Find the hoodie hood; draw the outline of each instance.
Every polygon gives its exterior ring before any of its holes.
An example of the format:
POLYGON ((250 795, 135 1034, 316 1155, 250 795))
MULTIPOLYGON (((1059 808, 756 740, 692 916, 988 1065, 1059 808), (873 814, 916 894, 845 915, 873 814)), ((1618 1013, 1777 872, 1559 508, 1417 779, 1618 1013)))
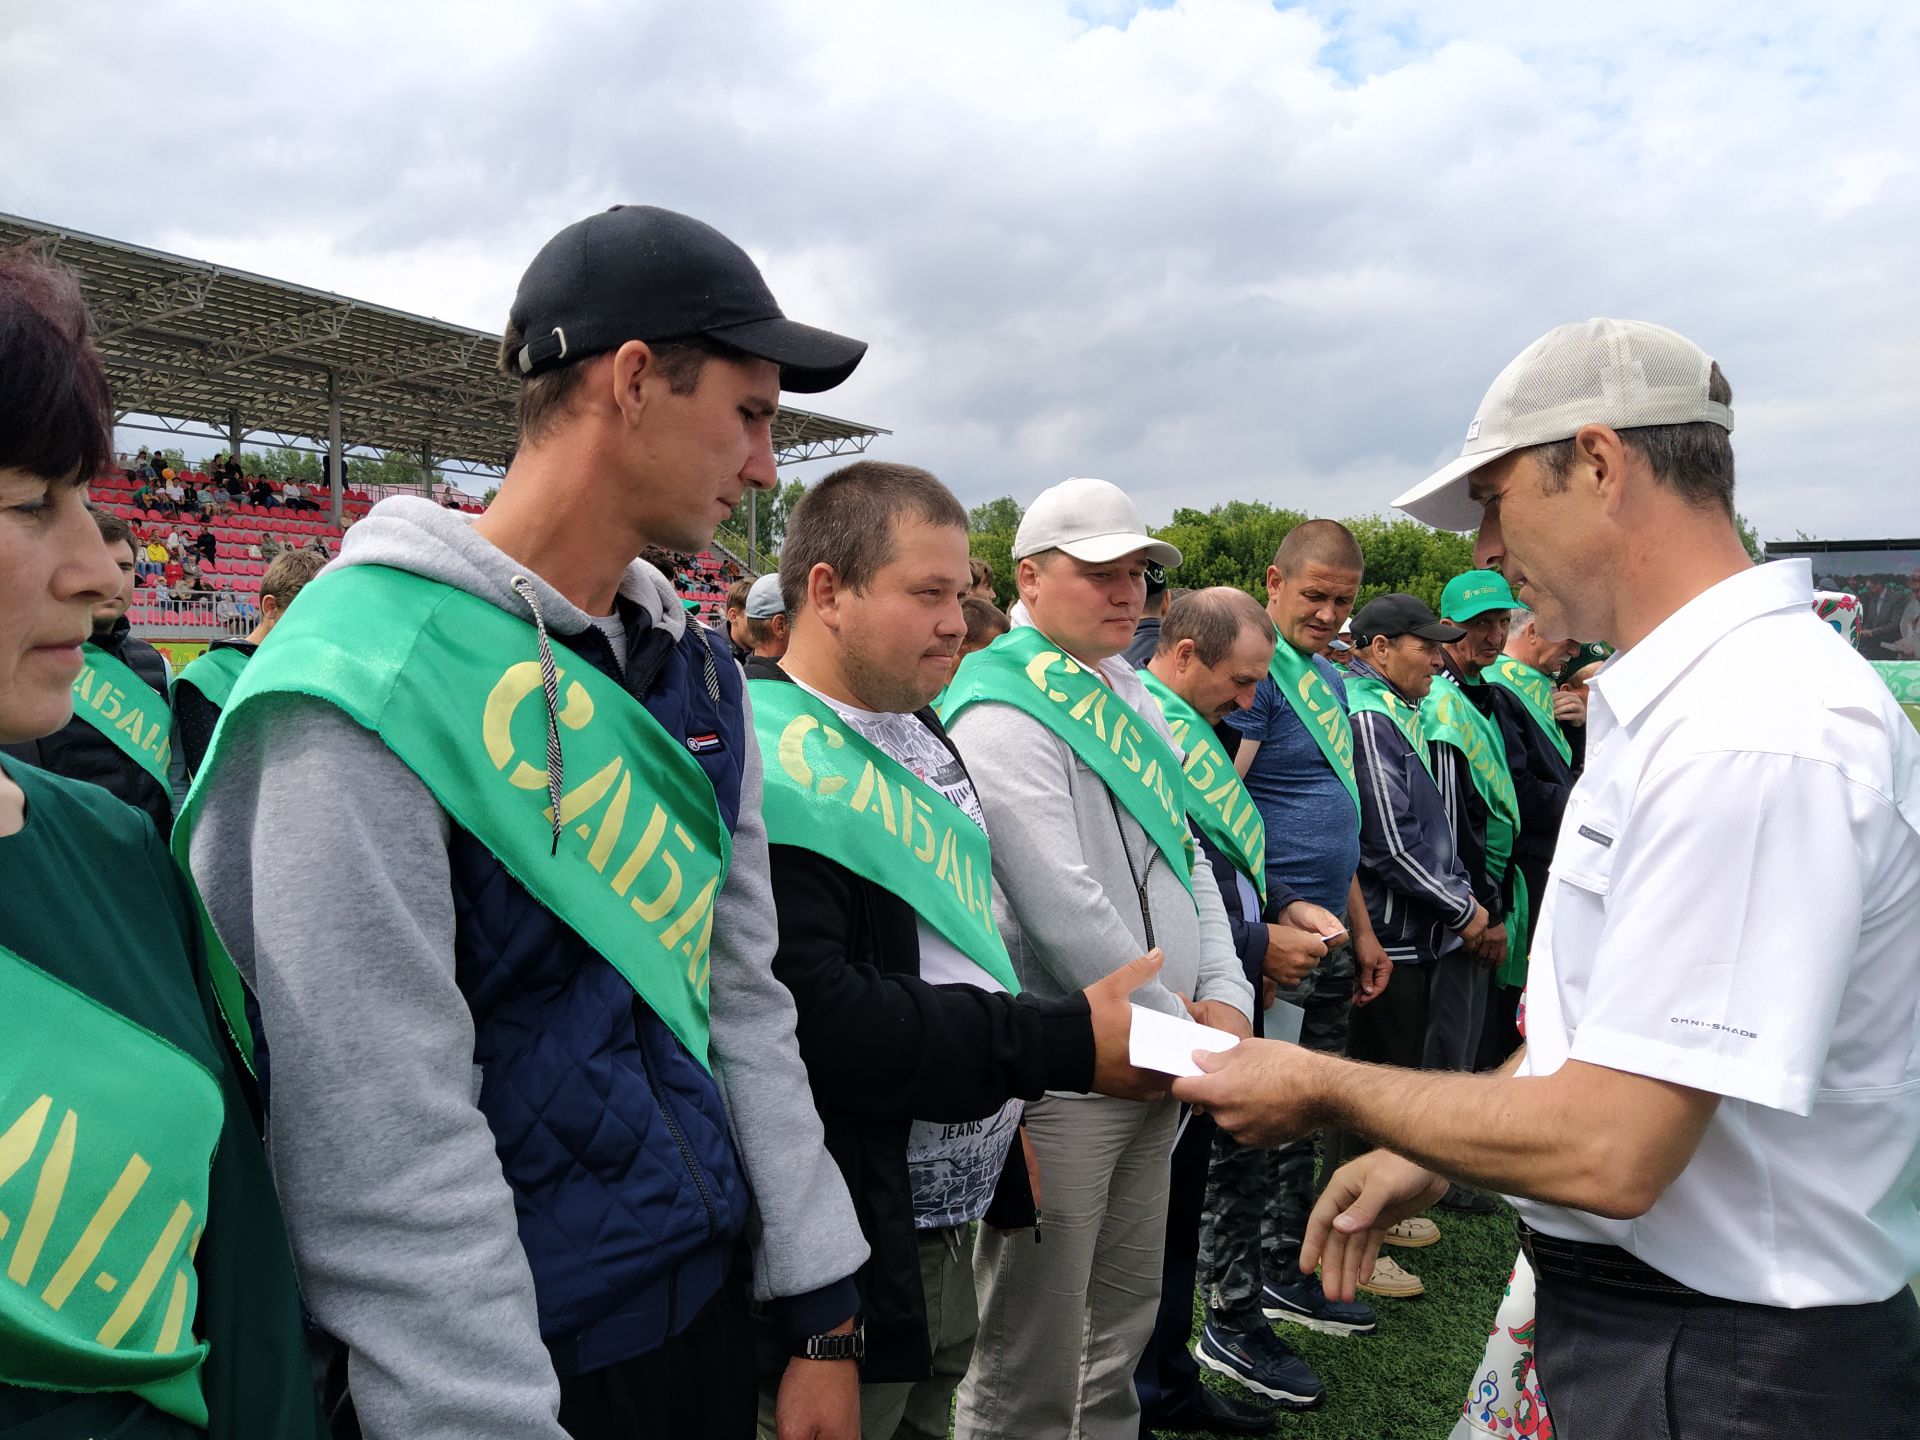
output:
MULTIPOLYGON (((447 509, 423 498, 403 496, 383 500, 346 532, 339 557, 326 567, 328 571, 358 565, 379 565, 410 572, 464 591, 530 624, 539 623, 557 634, 574 635, 586 630, 593 620, 539 575, 527 569, 473 530, 471 515, 447 509)), ((618 592, 646 612, 654 628, 666 630, 676 643, 685 631, 686 616, 670 583, 654 566, 637 558, 629 563, 618 592)))

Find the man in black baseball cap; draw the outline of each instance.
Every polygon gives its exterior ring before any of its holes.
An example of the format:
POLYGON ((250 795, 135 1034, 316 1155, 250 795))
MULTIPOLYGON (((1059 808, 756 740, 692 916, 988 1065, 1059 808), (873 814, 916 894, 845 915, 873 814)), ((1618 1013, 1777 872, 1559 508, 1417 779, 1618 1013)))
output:
MULTIPOLYGON (((1441 977, 1440 958, 1479 941, 1490 921, 1457 854, 1444 800, 1432 773, 1420 707, 1443 664, 1442 645, 1460 640, 1466 631, 1439 620, 1425 602, 1410 594, 1394 593, 1375 597, 1353 617, 1354 653, 1347 681, 1361 809, 1360 883, 1378 936, 1395 966, 1392 980, 1378 1002, 1355 1014, 1348 1053, 1360 1058, 1420 1068, 1425 1060, 1433 986, 1441 977)), ((1442 1014, 1459 1008, 1441 997, 1442 1014)))
POLYGON ((617 349, 628 341, 690 340, 699 337, 742 356, 774 362, 780 369, 780 389, 798 393, 829 391, 849 377, 866 351, 866 343, 787 319, 751 259, 738 245, 705 223, 659 207, 618 205, 567 227, 545 244, 523 276, 512 307, 502 361, 509 374, 527 377, 617 349))

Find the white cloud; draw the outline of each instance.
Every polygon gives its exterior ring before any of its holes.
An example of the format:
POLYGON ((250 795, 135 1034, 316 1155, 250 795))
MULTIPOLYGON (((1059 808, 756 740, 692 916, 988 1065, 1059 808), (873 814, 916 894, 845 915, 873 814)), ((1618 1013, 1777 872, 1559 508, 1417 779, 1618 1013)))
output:
POLYGON ((499 325, 523 263, 558 226, 616 198, 670 204, 713 221, 756 253, 790 313, 872 339, 872 355, 847 387, 809 403, 894 429, 875 451, 935 468, 971 502, 1093 472, 1136 488, 1150 514, 1247 495, 1341 513, 1374 509, 1454 449, 1485 383, 1518 348, 1555 322, 1606 312, 1662 319, 1719 356, 1735 384, 1743 507, 1767 534, 1895 535, 1920 529, 1911 458, 1920 446, 1915 170, 1920 19, 1900 4, 1728 8, 1625 0, 1603 7, 1455 3, 1277 8, 1251 0, 1191 0, 1166 8, 996 0, 942 8, 880 0, 527 7, 509 4, 259 7, 175 1, 132 10, 93 2, 0 22, 0 116, 25 143, 0 160, 0 206, 488 328, 499 325))

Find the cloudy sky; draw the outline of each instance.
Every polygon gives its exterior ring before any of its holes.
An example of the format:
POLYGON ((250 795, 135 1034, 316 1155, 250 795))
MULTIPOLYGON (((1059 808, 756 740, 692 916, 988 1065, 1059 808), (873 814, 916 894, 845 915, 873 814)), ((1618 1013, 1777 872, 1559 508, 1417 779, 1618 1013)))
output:
POLYGON ((1372 511, 1456 450, 1485 385, 1512 354, 1552 324, 1602 313, 1656 319, 1686 332, 1718 358, 1734 384, 1742 508, 1769 538, 1917 535, 1920 518, 1920 8, 1904 0, 1786 5, 1613 0, 1603 5, 1190 1, 1166 6, 1042 0, 701 0, 697 3, 238 4, 236 0, 67 1, 0 14, 0 209, 496 330, 533 250, 560 225, 617 200, 663 204, 710 220, 753 251, 789 314, 873 341, 857 376, 810 406, 891 428, 872 453, 932 467, 970 502, 1094 473, 1128 486, 1156 524, 1178 506, 1249 496, 1339 515, 1372 511))

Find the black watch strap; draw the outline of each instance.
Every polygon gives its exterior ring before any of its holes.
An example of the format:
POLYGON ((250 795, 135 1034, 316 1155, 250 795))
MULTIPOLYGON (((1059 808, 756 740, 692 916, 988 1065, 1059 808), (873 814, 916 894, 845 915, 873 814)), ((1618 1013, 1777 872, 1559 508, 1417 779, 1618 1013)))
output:
POLYGON ((844 1334, 828 1334, 809 1336, 795 1347, 795 1357, 813 1360, 861 1360, 865 1355, 864 1322, 857 1324, 852 1332, 844 1334))

